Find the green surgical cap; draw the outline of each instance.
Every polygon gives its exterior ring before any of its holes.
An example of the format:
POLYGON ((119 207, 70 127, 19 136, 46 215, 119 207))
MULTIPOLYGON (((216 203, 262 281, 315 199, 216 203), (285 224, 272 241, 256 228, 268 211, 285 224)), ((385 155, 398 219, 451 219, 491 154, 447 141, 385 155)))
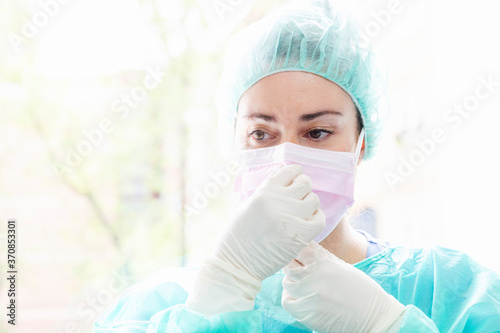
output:
POLYGON ((219 85, 215 101, 219 114, 219 139, 224 156, 230 156, 234 148, 234 134, 238 103, 244 92, 261 79, 275 73, 287 71, 302 71, 317 74, 335 83, 349 94, 361 115, 366 138, 364 159, 372 157, 382 130, 382 126, 388 111, 385 101, 386 89, 386 78, 378 72, 375 63, 375 58, 368 44, 362 39, 356 22, 332 0, 302 0, 283 9, 253 24, 231 37, 227 51, 224 70, 219 85))

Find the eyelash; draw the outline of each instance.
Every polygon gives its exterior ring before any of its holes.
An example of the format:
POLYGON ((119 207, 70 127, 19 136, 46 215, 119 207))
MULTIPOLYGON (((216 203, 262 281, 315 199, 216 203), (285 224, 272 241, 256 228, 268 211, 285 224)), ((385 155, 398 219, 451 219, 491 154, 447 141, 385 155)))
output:
MULTIPOLYGON (((251 132, 248 135, 249 138, 253 138, 253 134, 258 133, 256 132, 261 132, 268 135, 270 134, 262 130, 255 130, 251 132)), ((257 141, 263 141, 261 140, 253 139, 257 141)))
MULTIPOLYGON (((331 131, 323 129, 317 128, 318 129, 314 129, 307 132, 310 136, 310 133, 314 131, 318 131, 322 133, 327 133, 331 135, 332 133, 333 135, 333 131, 331 131)), ((314 139, 313 137, 313 140, 320 140, 325 138, 318 139, 314 139)))
MULTIPOLYGON (((314 131, 318 131, 322 133, 326 133, 331 135, 335 132, 323 129, 317 128, 309 131, 307 133, 310 137, 310 133, 314 131)), ((261 132, 265 134, 263 135, 268 135, 270 134, 262 130, 255 130, 251 132, 250 132, 248 136, 248 137, 252 137, 256 132, 261 132)), ((311 138, 314 140, 320 140, 325 138, 317 139, 311 138)), ((262 141, 263 140, 253 139, 257 141, 262 141)))

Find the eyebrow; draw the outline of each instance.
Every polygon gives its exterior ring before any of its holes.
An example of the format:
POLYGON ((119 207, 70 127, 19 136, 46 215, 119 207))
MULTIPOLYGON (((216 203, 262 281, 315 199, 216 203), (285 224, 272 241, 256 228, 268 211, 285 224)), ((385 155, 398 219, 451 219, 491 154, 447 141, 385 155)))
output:
POLYGON ((254 119, 261 119, 265 121, 272 122, 276 122, 276 118, 272 116, 264 114, 265 113, 251 113, 243 116, 245 117, 243 118, 254 119))
POLYGON ((299 121, 304 122, 310 121, 315 119, 324 115, 328 115, 343 116, 342 112, 330 110, 324 110, 326 111, 321 111, 313 113, 302 115, 299 120, 299 121))
MULTIPOLYGON (((307 122, 315 119, 324 115, 328 115, 343 116, 342 112, 330 110, 324 110, 326 111, 321 111, 302 115, 299 120, 301 122, 307 122)), ((276 122, 276 117, 272 116, 262 113, 256 112, 258 113, 251 113, 244 116, 244 118, 253 119, 260 119, 269 122, 276 122)))

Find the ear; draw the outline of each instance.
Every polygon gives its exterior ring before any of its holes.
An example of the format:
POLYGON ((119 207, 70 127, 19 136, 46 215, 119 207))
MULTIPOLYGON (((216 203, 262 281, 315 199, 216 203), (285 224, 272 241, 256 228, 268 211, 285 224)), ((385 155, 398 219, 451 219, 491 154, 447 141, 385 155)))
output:
POLYGON ((363 138, 363 141, 362 146, 360 152, 360 153, 357 164, 359 166, 361 162, 365 152, 365 138, 363 138))

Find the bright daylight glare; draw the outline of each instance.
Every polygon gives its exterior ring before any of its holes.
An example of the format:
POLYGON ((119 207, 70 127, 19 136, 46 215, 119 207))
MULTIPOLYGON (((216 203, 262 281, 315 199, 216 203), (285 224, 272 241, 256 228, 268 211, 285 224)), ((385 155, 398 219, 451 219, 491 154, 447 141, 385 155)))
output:
MULTIPOLYGON (((233 195, 234 165, 220 152, 218 138, 218 114, 213 100, 224 66, 224 53, 231 35, 280 7, 288 1, 89 0, 5 0, 0 6, 0 229, 2 332, 90 332, 99 315, 129 287, 162 269, 186 281, 178 267, 200 267, 238 206, 233 195), (8 324, 9 285, 4 277, 9 274, 16 274, 16 326, 8 324), (8 268, 8 221, 15 221, 16 239, 15 265, 8 268)), ((482 264, 500 274, 500 259, 498 199, 500 160, 495 140, 500 119, 500 55, 498 10, 491 1, 458 2, 449 0, 352 0, 345 3, 359 23, 364 41, 371 44, 388 79, 387 93, 390 115, 374 158, 359 164, 355 186, 355 203, 348 213, 350 223, 375 237, 404 244, 437 245, 463 251, 482 264)))

